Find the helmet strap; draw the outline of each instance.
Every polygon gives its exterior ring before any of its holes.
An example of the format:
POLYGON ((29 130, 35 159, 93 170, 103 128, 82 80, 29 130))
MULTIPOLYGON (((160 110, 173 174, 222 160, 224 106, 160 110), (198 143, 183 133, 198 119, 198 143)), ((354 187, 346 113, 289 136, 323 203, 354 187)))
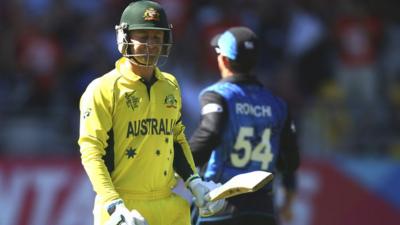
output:
POLYGON ((146 67, 153 67, 158 63, 156 62, 155 64, 151 65, 144 64, 140 62, 133 56, 128 56, 130 57, 126 57, 131 63, 137 65, 135 66, 146 67))

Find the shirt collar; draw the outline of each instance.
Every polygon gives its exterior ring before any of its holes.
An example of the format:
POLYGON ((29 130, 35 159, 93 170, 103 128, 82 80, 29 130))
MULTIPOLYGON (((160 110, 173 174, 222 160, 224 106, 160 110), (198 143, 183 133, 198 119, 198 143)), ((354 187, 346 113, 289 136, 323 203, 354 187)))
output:
POLYGON ((253 84, 262 85, 255 76, 251 75, 243 74, 235 74, 235 75, 224 78, 220 80, 220 82, 224 82, 239 83, 248 83, 253 84))
MULTIPOLYGON (((126 57, 122 57, 118 60, 117 60, 115 64, 116 70, 126 78, 129 80, 136 81, 141 80, 142 78, 142 77, 133 72, 130 68, 129 65, 128 59, 126 57)), ((156 76, 154 76, 157 80, 161 80, 165 79, 165 77, 159 69, 158 67, 155 67, 154 74, 156 76)))

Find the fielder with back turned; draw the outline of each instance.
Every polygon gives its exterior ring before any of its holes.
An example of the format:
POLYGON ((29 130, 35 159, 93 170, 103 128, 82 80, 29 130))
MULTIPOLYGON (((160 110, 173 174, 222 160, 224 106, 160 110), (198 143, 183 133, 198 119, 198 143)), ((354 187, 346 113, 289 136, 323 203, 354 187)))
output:
POLYGON ((79 142, 82 162, 96 193, 94 211, 94 225, 117 225, 121 224, 132 225, 190 225, 190 208, 188 202, 171 191, 176 182, 174 174, 178 173, 185 182, 195 198, 196 205, 209 214, 217 212, 224 206, 224 200, 209 203, 205 198, 206 194, 217 186, 215 183, 202 181, 195 168, 191 152, 184 134, 184 126, 181 120, 181 95, 178 83, 173 75, 160 71, 156 65, 160 57, 167 57, 172 43, 171 27, 168 23, 164 10, 158 3, 150 1, 137 1, 128 5, 122 13, 120 23, 116 26, 118 49, 123 57, 117 61, 113 70, 91 82, 81 98, 80 107, 81 113, 79 142))
MULTIPOLYGON (((281 174, 286 192, 286 201, 279 210, 283 219, 290 219, 290 207, 296 187, 295 172, 299 165, 299 156, 294 127, 289 112, 287 104, 280 98, 274 95, 269 91, 250 73, 257 60, 258 41, 254 32, 245 27, 234 27, 214 37, 211 43, 218 55, 217 59, 222 78, 221 80, 202 91, 200 95, 202 118, 190 141, 193 155, 197 165, 207 165, 204 174, 205 180, 224 183, 236 175, 253 171, 262 170, 271 172, 275 175, 281 174)), ((261 189, 253 193, 238 196, 227 199, 227 207, 220 213, 206 217, 201 215, 194 222, 198 225, 273 225, 278 223, 278 216, 274 209, 273 184, 269 183, 261 189)))

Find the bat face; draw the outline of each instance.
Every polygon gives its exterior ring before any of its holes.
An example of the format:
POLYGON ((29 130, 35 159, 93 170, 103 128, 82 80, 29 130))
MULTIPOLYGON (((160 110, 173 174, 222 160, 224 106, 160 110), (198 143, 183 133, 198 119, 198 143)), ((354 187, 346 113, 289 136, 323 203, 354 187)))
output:
POLYGON ((216 188, 209 192, 208 196, 211 201, 215 201, 220 199, 227 198, 242 194, 256 191, 263 187, 268 183, 272 181, 273 177, 273 174, 265 171, 252 171, 254 172, 245 173, 237 175, 231 178, 231 179, 221 186, 216 188))

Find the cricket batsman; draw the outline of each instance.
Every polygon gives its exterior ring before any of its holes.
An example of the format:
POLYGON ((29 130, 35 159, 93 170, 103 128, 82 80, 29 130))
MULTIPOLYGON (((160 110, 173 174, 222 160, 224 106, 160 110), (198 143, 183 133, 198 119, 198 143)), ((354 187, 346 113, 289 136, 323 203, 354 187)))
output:
POLYGON ((198 176, 187 140, 184 134, 184 126, 181 120, 181 112, 182 102, 180 88, 174 76, 161 71, 157 66, 159 59, 168 57, 172 42, 171 26, 161 5, 152 1, 134 1, 126 7, 116 28, 118 49, 123 56, 115 63, 115 68, 90 83, 81 98, 80 105, 80 132, 79 141, 82 163, 96 193, 94 208, 94 225, 115 225, 119 224, 136 225, 190 225, 190 207, 188 202, 171 191, 176 182, 175 172, 183 179, 193 195, 195 203, 205 215, 212 215, 224 208, 224 200, 209 202, 205 196, 218 185, 213 182, 205 182, 198 176))
POLYGON ((282 207, 275 209, 274 198, 275 193, 272 182, 256 192, 227 199, 227 206, 217 215, 206 217, 199 215, 195 225, 279 225, 279 217, 289 221, 291 213, 290 209, 296 192, 296 173, 300 163, 299 151, 295 129, 291 116, 288 104, 281 98, 275 95, 262 84, 253 72, 257 61, 259 50, 259 40, 257 36, 249 27, 240 27, 232 27, 215 36, 210 43, 217 53, 216 58, 220 71, 221 79, 207 87, 200 93, 200 101, 202 118, 190 141, 194 157, 197 163, 205 166, 204 179, 211 181, 224 183, 239 174, 261 170, 268 171, 283 178, 282 186, 285 191, 285 199, 282 207))

